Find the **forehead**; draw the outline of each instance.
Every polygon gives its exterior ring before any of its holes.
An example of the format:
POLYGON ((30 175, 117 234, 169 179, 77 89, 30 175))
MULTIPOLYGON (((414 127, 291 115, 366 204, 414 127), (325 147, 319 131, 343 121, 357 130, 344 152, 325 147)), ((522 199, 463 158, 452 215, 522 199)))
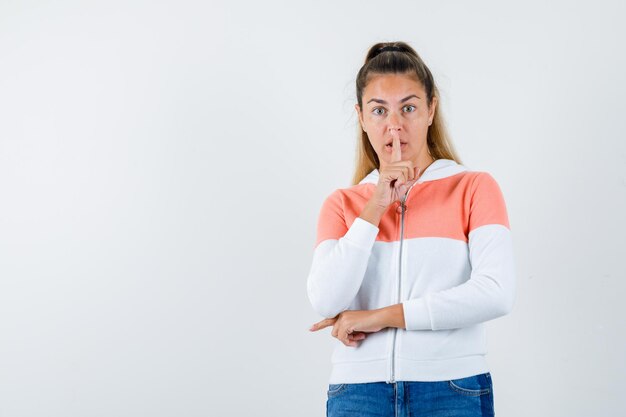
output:
POLYGON ((366 103, 368 98, 379 98, 394 101, 398 101, 410 94, 415 94, 423 98, 425 94, 422 84, 413 76, 402 74, 374 74, 369 77, 368 82, 363 92, 363 98, 366 103))

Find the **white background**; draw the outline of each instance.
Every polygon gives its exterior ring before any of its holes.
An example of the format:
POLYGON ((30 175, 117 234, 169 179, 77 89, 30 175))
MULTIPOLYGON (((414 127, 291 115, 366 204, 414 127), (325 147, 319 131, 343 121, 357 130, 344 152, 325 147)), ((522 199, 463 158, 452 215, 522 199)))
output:
POLYGON ((0 1, 0 413, 1 417, 60 416, 324 416, 332 343, 329 329, 310 334, 307 327, 319 320, 306 297, 306 279, 312 257, 318 211, 324 198, 336 188, 350 186, 356 144, 355 77, 369 47, 377 41, 404 40, 414 47, 430 67, 442 92, 441 106, 463 163, 470 169, 491 172, 505 195, 514 241, 518 282, 514 312, 488 323, 489 355, 497 416, 613 416, 624 412, 623 381, 626 374, 624 317, 626 209, 625 7, 623 1, 497 2, 345 1, 224 3, 196 1, 0 1))

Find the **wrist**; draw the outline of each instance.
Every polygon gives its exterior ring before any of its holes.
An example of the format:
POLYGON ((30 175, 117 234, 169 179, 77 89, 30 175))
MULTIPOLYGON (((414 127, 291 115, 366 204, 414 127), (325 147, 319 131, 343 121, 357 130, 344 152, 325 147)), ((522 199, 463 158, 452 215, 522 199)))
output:
POLYGON ((359 217, 360 217, 378 227, 380 220, 386 211, 386 207, 382 207, 378 205, 371 200, 365 205, 359 217))
POLYGON ((403 303, 398 304, 392 305, 387 307, 381 308, 377 310, 379 323, 383 328, 388 327, 404 329, 406 328, 404 317, 403 303))

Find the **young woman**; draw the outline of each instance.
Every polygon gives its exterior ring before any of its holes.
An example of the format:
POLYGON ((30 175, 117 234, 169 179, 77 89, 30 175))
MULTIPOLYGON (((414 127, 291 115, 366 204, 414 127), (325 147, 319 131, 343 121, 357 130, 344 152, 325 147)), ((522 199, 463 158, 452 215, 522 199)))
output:
POLYGON ((352 186, 335 190, 322 202, 313 259, 307 282, 308 295, 313 308, 325 319, 313 325, 310 330, 315 331, 332 326, 332 336, 336 338, 326 404, 328 416, 494 416, 493 384, 486 359, 485 322, 510 313, 514 302, 515 276, 512 241, 505 202, 498 184, 488 172, 472 171, 462 165, 449 140, 437 105, 440 99, 432 74, 413 48, 403 42, 377 43, 369 51, 356 79, 357 111, 360 124, 357 165, 352 186))

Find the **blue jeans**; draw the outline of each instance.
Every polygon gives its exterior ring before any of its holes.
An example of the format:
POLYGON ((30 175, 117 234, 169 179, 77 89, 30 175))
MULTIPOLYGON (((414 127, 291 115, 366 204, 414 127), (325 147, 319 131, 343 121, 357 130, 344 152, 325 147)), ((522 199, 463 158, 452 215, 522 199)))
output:
POLYGON ((327 417, 340 417, 353 416, 366 417, 370 416, 387 417, 413 416, 418 417, 456 417, 495 416, 493 401, 493 389, 491 376, 488 372, 463 378, 445 381, 422 382, 418 381, 398 381, 394 383, 379 382, 361 383, 329 384, 327 395, 327 417))

